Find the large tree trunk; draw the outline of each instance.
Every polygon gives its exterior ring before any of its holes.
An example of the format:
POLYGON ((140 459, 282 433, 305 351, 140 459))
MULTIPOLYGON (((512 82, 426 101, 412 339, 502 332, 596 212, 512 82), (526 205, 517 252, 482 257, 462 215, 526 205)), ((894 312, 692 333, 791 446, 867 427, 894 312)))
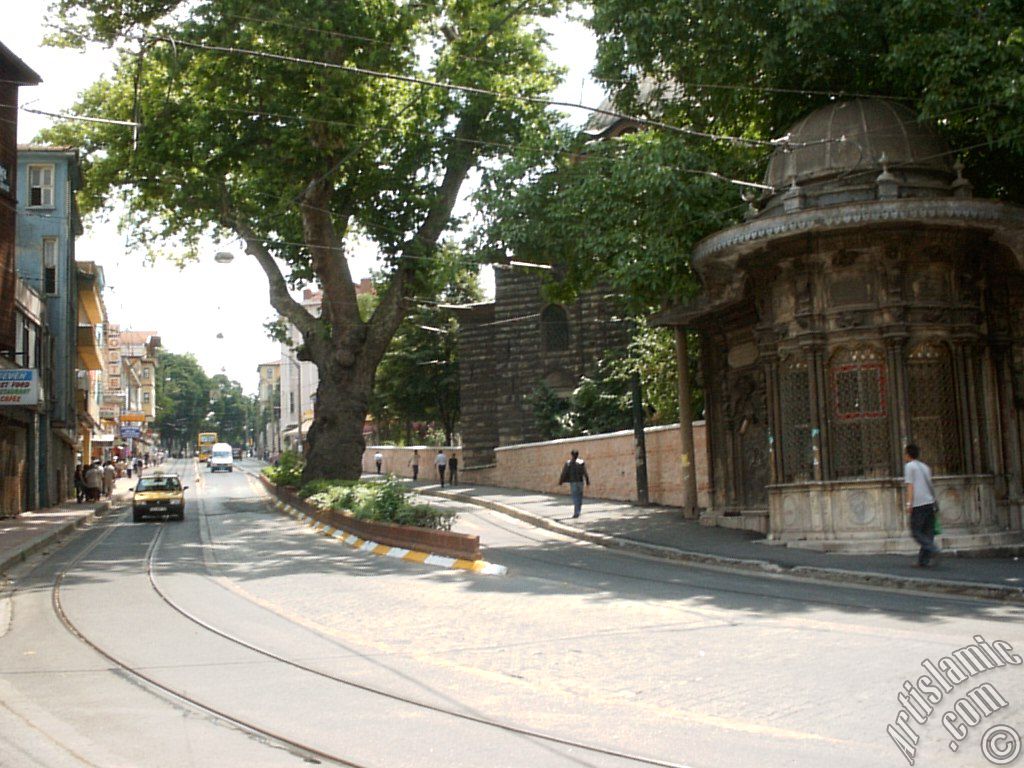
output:
POLYGON ((333 479, 356 480, 360 477, 365 444, 363 429, 369 407, 373 378, 360 372, 357 366, 342 366, 336 363, 317 364, 319 378, 314 409, 314 419, 306 440, 306 461, 302 476, 303 482, 318 479, 333 479))

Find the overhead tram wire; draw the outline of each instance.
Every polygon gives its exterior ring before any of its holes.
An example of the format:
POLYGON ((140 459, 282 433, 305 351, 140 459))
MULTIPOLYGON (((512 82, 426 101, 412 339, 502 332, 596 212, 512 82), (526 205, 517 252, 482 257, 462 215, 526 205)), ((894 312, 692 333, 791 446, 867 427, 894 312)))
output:
POLYGON ((780 145, 780 140, 755 139, 739 136, 721 135, 673 125, 664 122, 611 110, 525 94, 508 94, 480 87, 451 83, 445 83, 408 75, 402 75, 324 61, 248 49, 191 42, 161 35, 153 35, 147 39, 179 47, 232 55, 239 55, 335 70, 378 79, 384 79, 469 94, 516 100, 525 102, 587 111, 592 113, 624 120, 674 133, 728 143, 751 146, 774 147, 780 145))

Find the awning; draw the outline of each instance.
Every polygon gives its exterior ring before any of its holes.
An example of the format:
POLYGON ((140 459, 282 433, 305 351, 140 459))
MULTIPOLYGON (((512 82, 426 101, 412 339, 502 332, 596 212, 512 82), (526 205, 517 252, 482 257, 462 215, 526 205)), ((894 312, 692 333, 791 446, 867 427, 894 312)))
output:
MULTIPOLYGON (((298 429, 297 425, 292 425, 281 433, 282 437, 297 437, 298 433, 298 429)), ((313 419, 303 420, 302 430, 303 438, 308 434, 313 422, 313 419)))

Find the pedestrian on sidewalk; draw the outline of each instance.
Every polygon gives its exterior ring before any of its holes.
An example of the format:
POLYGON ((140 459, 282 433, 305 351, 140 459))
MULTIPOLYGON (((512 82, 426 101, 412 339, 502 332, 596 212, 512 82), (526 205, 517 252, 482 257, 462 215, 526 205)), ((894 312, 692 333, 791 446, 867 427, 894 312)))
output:
POLYGON ((82 503, 85 499, 87 495, 87 491, 84 478, 84 472, 82 464, 77 464, 74 475, 74 484, 77 502, 82 503))
POLYGON ((435 458, 435 464, 437 467, 441 487, 444 488, 445 484, 445 473, 448 462, 448 458, 444 452, 443 448, 439 448, 438 452, 435 458))
POLYGON ((578 450, 572 450, 570 459, 564 464, 559 481, 559 485, 569 482, 574 509, 573 518, 580 518, 583 498, 584 484, 589 485, 590 479, 584 461, 580 459, 578 450))
POLYGON ((382 472, 382 467, 383 457, 382 453, 378 451, 374 454, 374 459, 376 466, 376 472, 379 476, 382 472))
POLYGON ((105 497, 110 497, 112 494, 115 479, 116 471, 112 462, 108 460, 104 464, 102 468, 103 477, 102 490, 105 497))
POLYGON ((409 465, 412 469, 412 478, 415 482, 418 478, 419 467, 420 461, 420 456, 418 450, 414 450, 414 452, 410 460, 409 465))
POLYGON ((457 483, 458 459, 454 452, 448 461, 448 468, 449 484, 454 487, 457 483))
POLYGON ((103 473, 98 460, 90 465, 85 472, 84 477, 88 501, 98 501, 102 490, 103 478, 103 473))
POLYGON ((926 567, 930 565, 932 556, 940 551, 934 542, 936 514, 935 492, 932 483, 932 473, 930 467, 919 459, 920 449, 915 443, 906 445, 904 457, 905 461, 904 478, 906 486, 906 510, 910 517, 910 528, 912 536, 920 546, 917 562, 918 567, 926 567))
POLYGON ((143 473, 143 462, 141 458, 136 458, 134 464, 135 473, 137 478, 141 478, 143 473))

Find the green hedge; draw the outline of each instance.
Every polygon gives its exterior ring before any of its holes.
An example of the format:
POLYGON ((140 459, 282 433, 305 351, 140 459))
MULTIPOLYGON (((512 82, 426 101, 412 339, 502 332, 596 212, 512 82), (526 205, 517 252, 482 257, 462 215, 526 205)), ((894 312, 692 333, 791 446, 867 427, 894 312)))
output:
POLYGON ((266 467, 261 471, 276 485, 294 487, 299 487, 304 466, 304 461, 296 452, 282 452, 275 466, 266 467))
POLYGON ((299 491, 299 495, 304 498, 312 505, 321 509, 346 510, 354 514, 357 518, 441 530, 450 530, 456 514, 425 504, 413 504, 409 499, 409 493, 404 484, 389 474, 384 480, 373 481, 316 480, 306 484, 299 491))

